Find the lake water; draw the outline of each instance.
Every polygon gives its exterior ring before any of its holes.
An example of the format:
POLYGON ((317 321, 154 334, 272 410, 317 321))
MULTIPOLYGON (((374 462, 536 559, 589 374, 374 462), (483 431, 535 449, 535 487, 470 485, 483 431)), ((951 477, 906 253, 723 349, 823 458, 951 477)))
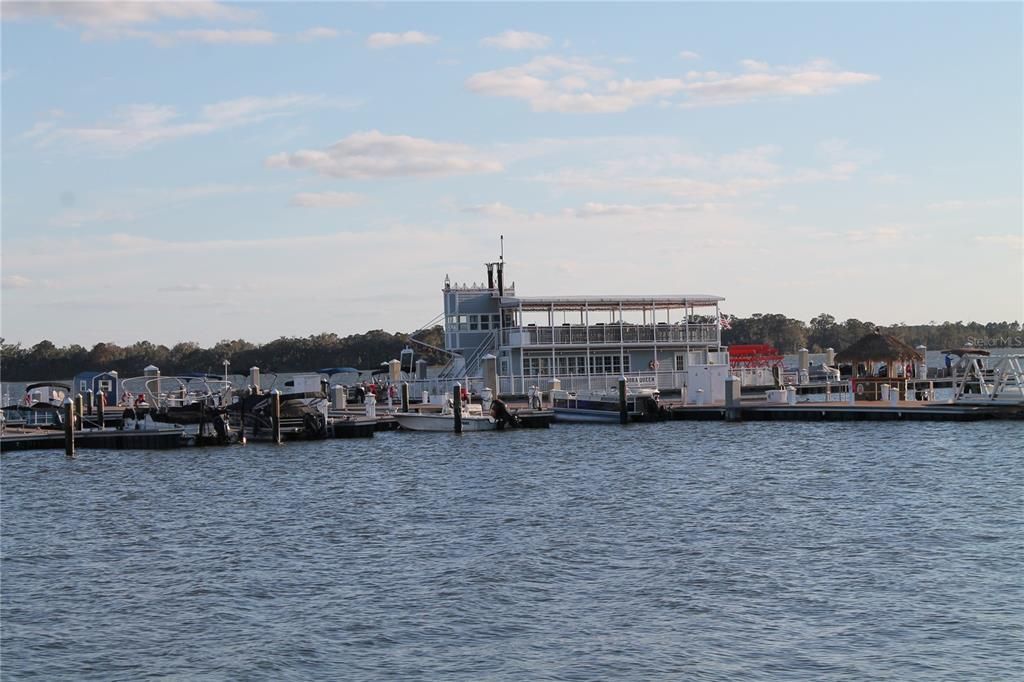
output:
POLYGON ((372 439, 156 452, 81 451, 72 462, 56 451, 2 455, 2 673, 4 679, 209 679, 213 680, 402 679, 482 680, 705 679, 1020 679, 1024 672, 1024 590, 1022 586, 1024 423, 740 424, 676 422, 633 426, 556 426, 549 430, 465 435, 386 433, 372 439))

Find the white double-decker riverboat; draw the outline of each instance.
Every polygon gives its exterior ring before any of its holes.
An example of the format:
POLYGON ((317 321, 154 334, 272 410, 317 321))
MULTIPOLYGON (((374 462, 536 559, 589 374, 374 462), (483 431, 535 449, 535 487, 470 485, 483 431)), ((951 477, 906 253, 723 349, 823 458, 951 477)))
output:
POLYGON ((552 389, 570 392, 579 400, 590 392, 596 394, 616 388, 619 378, 625 376, 633 394, 642 388, 680 391, 686 389, 694 399, 699 391, 707 401, 724 399, 724 378, 729 374, 728 353, 721 343, 722 319, 719 305, 724 298, 706 294, 518 297, 514 286, 505 283, 505 262, 487 263, 487 284, 461 285, 444 279, 444 349, 452 358, 437 378, 442 383, 460 381, 476 390, 495 387, 500 394, 527 395, 538 388, 546 393, 552 389))

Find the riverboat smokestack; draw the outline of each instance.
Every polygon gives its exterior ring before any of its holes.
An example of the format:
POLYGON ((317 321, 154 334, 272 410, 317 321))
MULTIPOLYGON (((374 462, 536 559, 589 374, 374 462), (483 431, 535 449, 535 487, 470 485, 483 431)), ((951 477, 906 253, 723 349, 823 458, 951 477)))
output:
POLYGON ((499 296, 503 296, 504 286, 503 273, 503 269, 504 263, 500 261, 497 265, 497 284, 499 296))
POLYGON ((494 290, 494 275, 493 271, 494 263, 486 263, 487 271, 487 281, 489 290, 494 290))

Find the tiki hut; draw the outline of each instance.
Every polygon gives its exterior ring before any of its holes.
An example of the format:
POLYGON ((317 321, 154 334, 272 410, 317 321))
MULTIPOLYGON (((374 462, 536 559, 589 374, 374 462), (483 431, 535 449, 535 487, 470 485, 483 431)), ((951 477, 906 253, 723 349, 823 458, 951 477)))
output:
POLYGON ((917 350, 894 336, 883 334, 877 329, 875 332, 868 334, 847 348, 836 354, 836 362, 855 364, 885 363, 890 366, 895 363, 920 362, 924 359, 917 350))
POLYGON ((901 384, 898 388, 901 398, 906 392, 906 372, 902 382, 897 382, 896 377, 901 373, 897 370, 906 363, 920 362, 924 360, 920 352, 894 336, 883 334, 877 329, 835 355, 836 363, 849 363, 853 368, 852 374, 858 396, 867 399, 876 399, 880 396, 879 385, 882 381, 901 384), (857 365, 864 364, 870 375, 875 364, 884 363, 886 367, 885 378, 858 378, 857 365))

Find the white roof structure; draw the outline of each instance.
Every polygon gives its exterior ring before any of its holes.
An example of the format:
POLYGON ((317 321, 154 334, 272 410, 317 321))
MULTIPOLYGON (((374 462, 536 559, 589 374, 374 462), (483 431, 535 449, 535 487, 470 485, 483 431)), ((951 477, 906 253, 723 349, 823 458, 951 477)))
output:
POLYGON ((678 294, 674 295, 610 296, 599 295, 593 296, 541 297, 502 297, 500 304, 502 308, 513 308, 527 310, 548 310, 613 309, 636 310, 654 307, 660 308, 699 307, 712 307, 725 300, 724 297, 705 294, 678 294))

